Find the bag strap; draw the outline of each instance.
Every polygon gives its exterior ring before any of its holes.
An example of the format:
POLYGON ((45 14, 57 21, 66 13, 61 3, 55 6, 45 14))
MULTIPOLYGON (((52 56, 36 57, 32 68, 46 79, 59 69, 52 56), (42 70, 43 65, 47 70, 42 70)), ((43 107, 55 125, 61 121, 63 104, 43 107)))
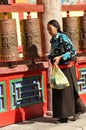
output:
POLYGON ((59 68, 59 66, 55 63, 51 66, 55 67, 54 66, 57 68, 59 68))

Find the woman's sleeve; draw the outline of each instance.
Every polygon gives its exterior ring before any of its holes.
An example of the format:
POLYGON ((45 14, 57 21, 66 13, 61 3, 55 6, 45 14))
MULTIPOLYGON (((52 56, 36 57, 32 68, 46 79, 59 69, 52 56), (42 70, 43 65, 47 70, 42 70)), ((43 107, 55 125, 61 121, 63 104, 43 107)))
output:
POLYGON ((63 60, 67 60, 75 56, 76 54, 76 52, 72 42, 66 35, 63 35, 62 40, 63 40, 65 53, 63 55, 62 53, 62 58, 63 60))

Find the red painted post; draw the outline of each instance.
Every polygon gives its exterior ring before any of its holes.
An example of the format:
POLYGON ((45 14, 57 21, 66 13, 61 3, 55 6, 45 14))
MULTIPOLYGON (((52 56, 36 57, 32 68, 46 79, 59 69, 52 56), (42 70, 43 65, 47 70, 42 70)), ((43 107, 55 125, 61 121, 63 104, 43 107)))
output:
POLYGON ((10 2, 8 3, 12 4, 15 3, 15 0, 9 0, 10 2))

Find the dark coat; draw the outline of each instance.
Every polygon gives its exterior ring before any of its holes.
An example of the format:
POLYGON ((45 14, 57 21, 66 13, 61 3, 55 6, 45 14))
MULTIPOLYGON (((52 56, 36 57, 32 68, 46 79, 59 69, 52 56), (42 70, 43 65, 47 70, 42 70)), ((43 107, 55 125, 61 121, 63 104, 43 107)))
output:
POLYGON ((73 65, 71 68, 67 68, 62 70, 64 74, 65 74, 69 81, 70 85, 70 86, 66 88, 61 90, 53 89, 52 92, 52 101, 53 99, 52 103, 53 107, 52 106, 53 110, 53 117, 58 118, 64 118, 72 116, 74 116, 76 113, 83 112, 83 107, 84 105, 80 98, 79 94, 78 93, 78 87, 76 77, 75 68, 73 65))

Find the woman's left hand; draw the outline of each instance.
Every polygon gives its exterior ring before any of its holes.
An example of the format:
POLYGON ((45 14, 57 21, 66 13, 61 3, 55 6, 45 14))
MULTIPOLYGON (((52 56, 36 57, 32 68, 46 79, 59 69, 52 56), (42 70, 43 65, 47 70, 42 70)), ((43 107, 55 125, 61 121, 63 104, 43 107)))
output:
POLYGON ((58 65, 62 56, 57 56, 53 59, 54 61, 54 63, 58 65))

